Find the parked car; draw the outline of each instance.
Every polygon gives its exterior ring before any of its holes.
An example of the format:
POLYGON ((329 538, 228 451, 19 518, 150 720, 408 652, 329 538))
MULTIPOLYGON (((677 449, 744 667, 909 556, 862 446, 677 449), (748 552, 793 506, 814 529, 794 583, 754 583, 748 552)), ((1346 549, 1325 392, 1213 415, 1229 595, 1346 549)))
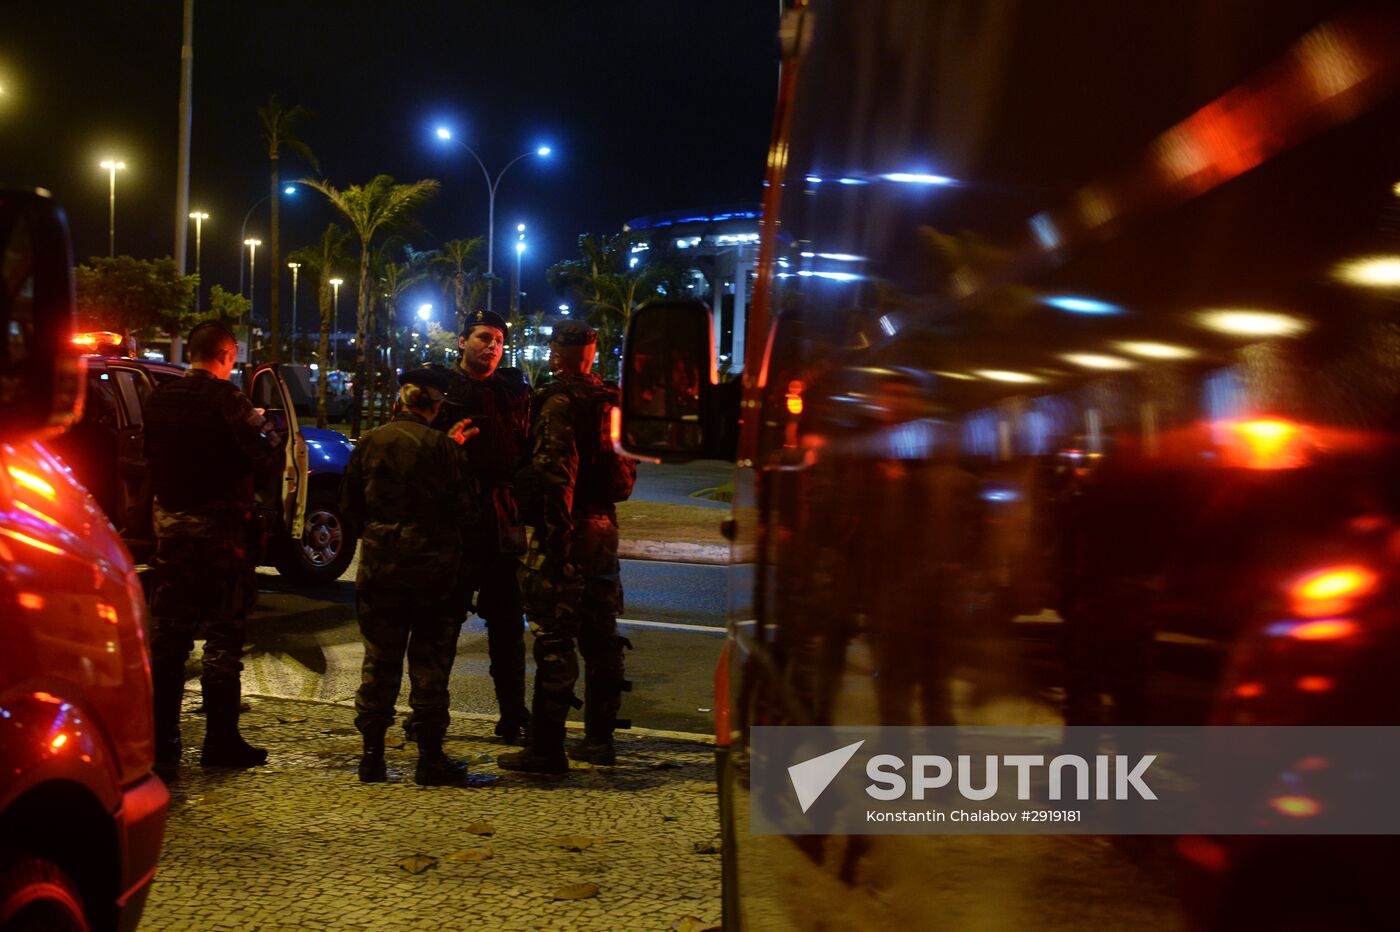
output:
MULTIPOLYGON (((341 519, 338 502, 340 483, 352 450, 346 437, 337 431, 300 425, 292 393, 279 365, 269 363, 243 375, 247 393, 289 439, 286 450, 287 461, 280 488, 262 490, 273 525, 266 560, 284 575, 306 584, 325 584, 338 578, 351 562, 356 544, 355 534, 341 519)), ((116 356, 84 355, 88 400, 81 420, 54 444, 57 451, 91 491, 140 563, 149 560, 154 552, 151 492, 147 467, 142 451, 143 409, 151 393, 161 382, 181 377, 186 369, 176 364, 116 356)), ((82 346, 95 342, 83 335, 82 346)))
POLYGON ((82 400, 82 363, 72 343, 73 307, 72 265, 64 213, 46 193, 0 188, 0 395, 0 698, 0 929, 133 929, 139 920, 156 866, 165 827, 168 791, 152 770, 154 751, 145 599, 133 563, 119 537, 72 472, 47 449, 44 441, 73 422, 82 400))

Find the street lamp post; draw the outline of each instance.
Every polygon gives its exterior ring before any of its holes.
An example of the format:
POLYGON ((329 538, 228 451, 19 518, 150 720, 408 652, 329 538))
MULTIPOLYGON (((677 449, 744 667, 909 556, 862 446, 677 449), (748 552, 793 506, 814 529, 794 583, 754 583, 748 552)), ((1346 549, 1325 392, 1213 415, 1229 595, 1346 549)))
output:
MULTIPOLYGON (((189 213, 189 218, 195 220, 196 230, 196 278, 200 278, 201 266, 202 222, 211 216, 206 212, 197 211, 189 213)), ((196 290, 196 312, 200 312, 201 306, 202 279, 196 290)))
POLYGON ((250 355, 252 346, 252 330, 254 317, 255 295, 255 255, 256 249, 262 242, 255 238, 247 238, 243 243, 248 247, 249 257, 249 293, 248 338, 247 342, 250 355))
POLYGON ((526 249, 525 238, 526 225, 521 223, 516 226, 517 234, 517 241, 515 245, 515 265, 510 306, 511 314, 519 312, 521 286, 522 286, 521 268, 523 253, 526 249))
MULTIPOLYGON (((334 278, 329 280, 334 290, 332 338, 333 342, 333 368, 338 371, 338 329, 339 325, 338 304, 339 289, 344 279, 334 278)), ((330 374, 326 374, 327 379, 330 374)))
POLYGON ((291 331, 291 362, 296 363, 297 317, 297 307, 298 273, 302 263, 291 261, 286 264, 291 271, 293 280, 291 331))
POLYGON ((126 169, 124 161, 108 159, 100 162, 100 167, 107 169, 109 173, 109 257, 114 257, 115 253, 115 184, 117 171, 126 169))
MULTIPOLYGON (((253 204, 245 215, 240 231, 240 239, 246 243, 246 228, 252 214, 257 208, 270 199, 271 195, 265 195, 253 204)), ((240 250, 239 283, 239 293, 244 294, 244 284, 242 254, 240 250)), ((297 190, 295 185, 289 184, 283 187, 282 193, 286 195, 295 195, 297 190)))
POLYGON ((490 280, 494 272, 494 202, 499 185, 504 175, 514 164, 531 155, 545 157, 551 154, 551 147, 545 146, 522 153, 508 162, 493 179, 480 157, 471 148, 461 141, 454 138, 450 130, 444 127, 440 127, 435 131, 439 139, 455 142, 469 153, 477 162, 488 185, 488 275, 487 310, 491 310, 493 305, 494 282, 490 280))

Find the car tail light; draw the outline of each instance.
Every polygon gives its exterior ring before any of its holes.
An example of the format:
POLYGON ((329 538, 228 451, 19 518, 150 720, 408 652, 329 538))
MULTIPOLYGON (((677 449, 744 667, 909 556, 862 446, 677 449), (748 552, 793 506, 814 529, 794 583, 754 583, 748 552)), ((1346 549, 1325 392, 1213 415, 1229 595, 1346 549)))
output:
POLYGON ((1252 469, 1269 470, 1296 468, 1307 464, 1307 456, 1304 433, 1298 424, 1283 419, 1258 419, 1225 424, 1225 459, 1228 464, 1252 469))

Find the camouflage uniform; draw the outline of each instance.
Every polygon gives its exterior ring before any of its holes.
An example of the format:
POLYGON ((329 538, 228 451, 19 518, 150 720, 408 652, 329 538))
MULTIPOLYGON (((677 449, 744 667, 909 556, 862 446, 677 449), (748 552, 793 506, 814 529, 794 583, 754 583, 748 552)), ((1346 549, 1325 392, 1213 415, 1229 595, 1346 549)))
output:
POLYGON ((190 368, 183 378, 157 387, 146 406, 144 430, 145 455, 151 471, 157 544, 152 611, 154 619, 151 647, 158 755, 167 761, 178 759, 180 697, 183 691, 184 668, 197 636, 205 637, 201 681, 211 731, 231 726, 236 732, 244 640, 244 619, 256 600, 255 570, 259 535, 254 521, 255 491, 263 483, 275 481, 285 460, 279 437, 267 428, 262 417, 236 387, 203 369, 190 368))
POLYGON ((350 526, 361 530, 359 571, 356 579, 357 615, 366 650, 356 704, 356 727, 363 733, 381 735, 392 724, 406 653, 408 661, 411 705, 421 743, 440 743, 448 722, 448 683, 461 623, 450 584, 463 558, 463 528, 474 522, 473 487, 464 472, 464 459, 447 436, 432 429, 422 415, 405 409, 388 424, 365 433, 356 446, 343 482, 341 505, 350 526))
POLYGON ((472 379, 459 365, 447 373, 446 401, 432 425, 443 432, 465 417, 482 432, 460 448, 468 460, 467 469, 484 499, 479 519, 467 531, 471 552, 458 577, 459 618, 474 608, 487 629, 490 671, 501 716, 498 734, 513 733, 530 719, 525 706, 525 649, 522 620, 523 610, 515 573, 524 547, 524 535, 512 483, 527 447, 530 406, 530 391, 524 382, 498 370, 486 379, 472 379))
POLYGON ((584 709, 586 741, 610 746, 622 691, 626 690, 622 649, 628 642, 617 634, 616 618, 623 608, 616 509, 611 501, 590 498, 586 473, 592 466, 580 453, 589 449, 582 430, 597 432, 597 425, 577 425, 577 401, 565 388, 568 382, 601 389, 602 382, 593 375, 570 374, 537 394, 531 434, 534 476, 542 497, 542 516, 519 572, 522 593, 533 634, 536 668, 532 748, 548 756, 562 752, 564 724, 570 706, 579 704, 573 692, 579 673, 575 639, 583 656, 586 676, 584 709))

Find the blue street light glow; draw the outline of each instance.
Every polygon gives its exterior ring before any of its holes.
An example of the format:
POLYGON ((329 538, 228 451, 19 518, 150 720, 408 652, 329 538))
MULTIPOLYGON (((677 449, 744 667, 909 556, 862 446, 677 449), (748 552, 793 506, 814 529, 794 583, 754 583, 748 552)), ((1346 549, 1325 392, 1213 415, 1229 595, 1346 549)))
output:
POLYGON ((821 177, 813 175, 809 175, 805 176, 805 182, 812 184, 819 184, 823 182, 823 179, 821 177))
POLYGON ((438 127, 436 130, 436 134, 439 139, 445 140, 449 140, 453 137, 451 131, 445 127, 438 127))
POLYGON ((852 282, 861 280, 862 276, 850 273, 819 271, 801 270, 796 274, 801 277, 816 277, 839 282, 852 282))
POLYGON ((551 155, 552 150, 549 146, 540 146, 536 151, 536 155, 543 157, 551 155))
POLYGON ((424 303, 419 306, 417 313, 420 319, 426 321, 430 318, 433 306, 427 303, 424 303))
POLYGON ((899 183, 930 185, 948 185, 954 183, 954 179, 944 176, 922 173, 911 173, 898 172, 894 173, 887 173, 881 176, 886 180, 899 183))
POLYGON ((1097 300, 1072 296, 1056 296, 1043 299, 1044 304, 1073 313, 1095 315, 1109 315, 1119 313, 1123 310, 1120 306, 1097 300))
POLYGON ((523 242, 518 242, 515 244, 515 248, 518 254, 524 252, 526 248, 526 244, 523 242))
POLYGON ((288 184, 290 185, 284 186, 283 193, 287 195, 293 195, 297 193, 296 186, 288 184))
POLYGON ((838 180, 841 185, 865 185, 869 183, 867 180, 858 178, 848 177, 843 177, 838 180))

